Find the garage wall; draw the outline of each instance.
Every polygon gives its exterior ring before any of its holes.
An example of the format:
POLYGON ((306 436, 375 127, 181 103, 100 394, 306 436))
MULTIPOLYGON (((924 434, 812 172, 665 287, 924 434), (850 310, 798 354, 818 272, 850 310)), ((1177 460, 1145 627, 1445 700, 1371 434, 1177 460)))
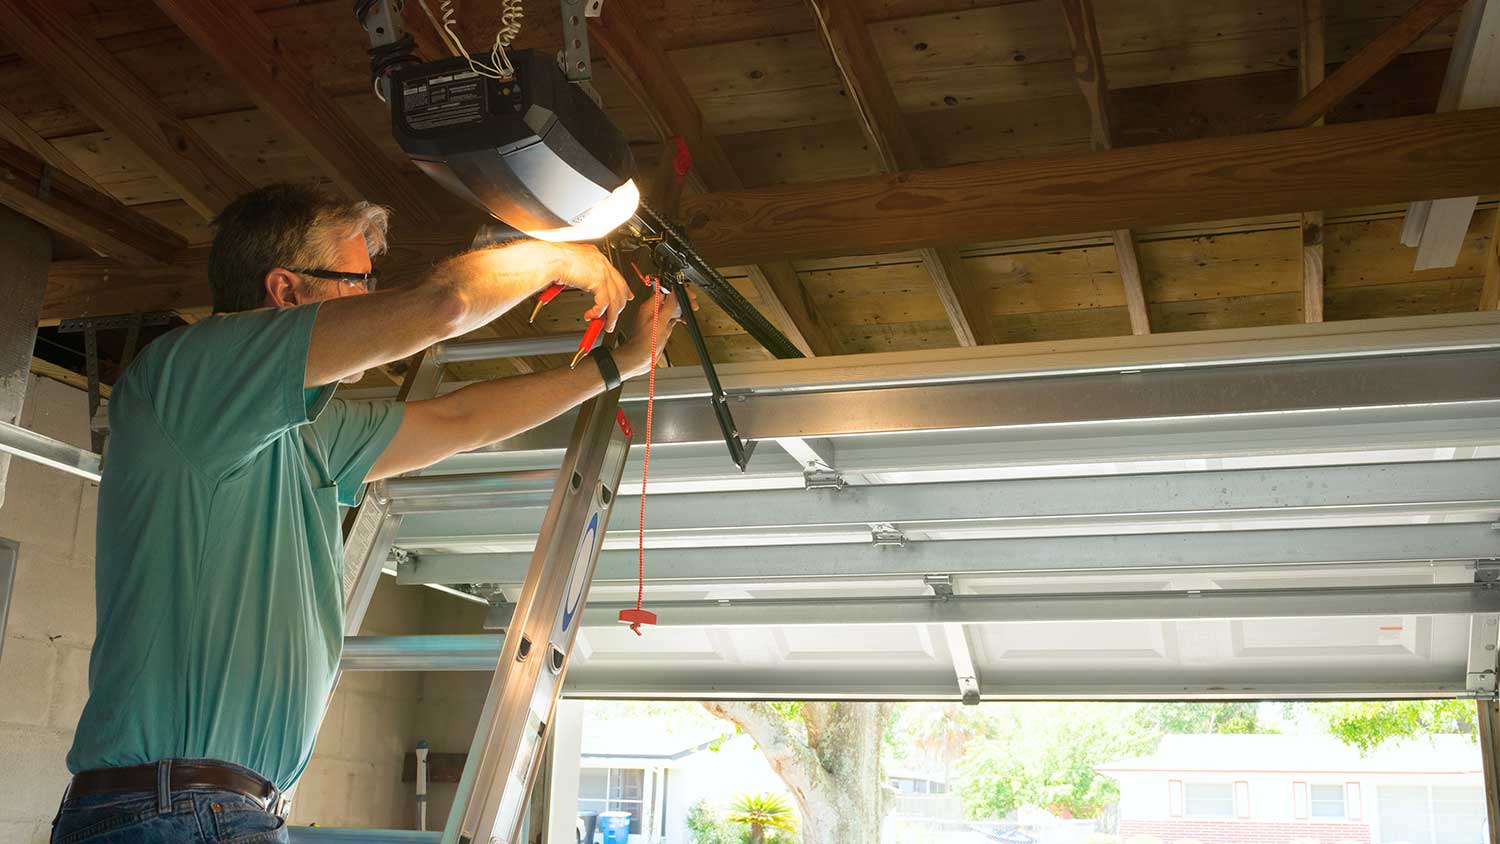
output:
MULTIPOLYGON (((0 768, 0 840, 9 844, 44 843, 68 778, 64 760, 86 697, 89 653, 94 637, 94 526, 98 491, 93 483, 17 459, 11 465, 4 504, 0 508, 0 536, 20 543, 17 570, 0 660, 0 747, 6 748, 0 768)), ((416 816, 410 785, 400 783, 401 756, 414 745, 419 696, 423 690, 423 675, 412 673, 354 673, 345 677, 334 697, 311 762, 295 796, 291 823, 388 828, 411 827, 416 816)), ((88 447, 87 400, 83 392, 50 380, 31 378, 20 425, 82 447, 88 447)), ((388 634, 418 633, 429 589, 399 588, 388 578, 381 582, 366 622, 366 632, 388 634)), ((442 702, 436 702, 426 723, 441 723, 442 702)), ((462 729, 472 728, 472 715, 462 729)))
MULTIPOLYGON (((19 543, 17 569, 0 659, 0 742, 6 760, 0 766, 0 842, 45 842, 68 778, 64 762, 86 696, 89 650, 93 642, 95 620, 93 587, 95 484, 17 458, 11 462, 0 519, 0 536, 19 543)), ((89 447, 86 394, 53 381, 31 377, 19 424, 81 447, 89 447)))

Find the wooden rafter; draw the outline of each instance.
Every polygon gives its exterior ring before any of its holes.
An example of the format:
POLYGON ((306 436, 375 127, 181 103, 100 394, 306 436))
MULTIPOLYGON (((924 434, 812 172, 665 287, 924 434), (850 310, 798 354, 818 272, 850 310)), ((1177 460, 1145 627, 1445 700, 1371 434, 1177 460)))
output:
POLYGON ((0 106, 0 137, 28 151, 51 166, 65 173, 97 193, 104 194, 105 190, 71 159, 65 155, 18 116, 7 108, 0 106))
POLYGON ((162 104, 158 98, 93 38, 83 34, 67 19, 63 7, 49 0, 0 0, 0 12, 5 18, 5 39, 29 62, 45 71, 79 108, 99 124, 137 147, 157 175, 205 218, 213 216, 238 195, 249 189, 249 185, 213 148, 162 104))
MULTIPOLYGON (((682 77, 649 34, 636 25, 642 18, 629 0, 615 0, 606 7, 603 17, 591 19, 591 41, 647 112, 663 138, 678 134, 684 138, 693 156, 693 176, 711 191, 737 190, 743 185, 717 137, 707 126, 682 77)), ((820 317, 815 306, 792 265, 768 255, 747 266, 750 277, 775 321, 804 352, 815 355, 838 354, 839 346, 834 332, 820 317)))
MULTIPOLYGON (((1301 259, 1304 322, 1323 322, 1325 273, 1323 232, 1324 218, 1322 210, 1302 213, 1301 238, 1301 259)), ((1325 39, 1325 20, 1323 0, 1299 0, 1299 95, 1304 97, 1323 82, 1326 62, 1325 39)), ((1321 116, 1314 125, 1323 125, 1321 116)))
POLYGON ((1484 194, 1500 190, 1500 109, 1483 109, 1242 136, 1224 137, 1021 160, 987 162, 904 173, 773 187, 684 198, 682 216, 698 250, 709 260, 733 265, 775 254, 795 259, 886 252, 938 245, 1057 235, 1270 214, 1299 213, 1309 207, 1357 207, 1477 191, 1484 194))
POLYGON ((1309 126, 1324 115, 1347 96, 1366 83, 1377 73, 1431 29, 1461 7, 1466 0, 1418 0, 1407 13, 1344 63, 1335 71, 1302 97, 1299 101, 1276 125, 1276 129, 1289 129, 1309 126))
MULTIPOLYGON (((878 155, 884 172, 893 173, 920 168, 925 165, 916 143, 907 126, 860 11, 852 0, 808 0, 808 5, 817 24, 817 29, 843 80, 844 89, 873 151, 878 155)), ((921 249, 920 256, 961 346, 985 345, 994 342, 986 299, 969 278, 956 247, 921 249)))
POLYGON ((1496 210, 1495 223, 1491 231, 1484 261, 1485 272, 1480 304, 1480 310, 1493 310, 1500 309, 1500 210, 1496 210))
POLYGON ((325 173, 351 198, 372 200, 393 206, 407 220, 425 222, 436 219, 438 212, 411 187, 397 165, 351 119, 303 68, 280 53, 276 38, 248 5, 237 0, 157 0, 157 5, 244 90, 259 107, 300 140, 325 173))
MULTIPOLYGON (((1094 150, 1114 148, 1114 123, 1111 113, 1108 85, 1103 63, 1102 49, 1091 0, 1060 0, 1068 34, 1076 81, 1087 103, 1091 118, 1091 137, 1094 150)), ((1150 333, 1150 322, 1135 238, 1129 229, 1118 229, 1112 233, 1132 333, 1138 335, 1150 333)))
POLYGON ((0 140, 0 203, 99 252, 127 262, 154 265, 170 262, 185 245, 183 239, 175 233, 93 189, 18 146, 0 140))

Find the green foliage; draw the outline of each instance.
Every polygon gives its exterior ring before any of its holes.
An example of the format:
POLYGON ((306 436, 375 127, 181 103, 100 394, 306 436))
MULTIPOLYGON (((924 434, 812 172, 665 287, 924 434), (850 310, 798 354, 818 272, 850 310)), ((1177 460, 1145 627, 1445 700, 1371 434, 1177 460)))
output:
POLYGON ((1081 703, 996 706, 990 712, 997 722, 993 736, 973 742, 959 767, 966 810, 973 817, 1003 817, 1023 805, 1039 806, 1059 815, 1087 818, 1099 816, 1119 795, 1114 781, 1094 771, 1094 766, 1112 760, 1151 752, 1159 735, 1144 727, 1135 717, 1136 707, 1120 704, 1081 703))
POLYGON ((748 830, 736 830, 728 823, 720 819, 718 814, 706 800, 699 800, 689 808, 686 818, 690 844, 742 844, 742 838, 748 838, 748 830))
POLYGON ((756 839, 756 830, 749 817, 764 817, 775 822, 763 822, 759 828, 760 840, 768 844, 801 844, 801 838, 796 829, 795 819, 789 804, 777 795, 744 795, 735 802, 727 816, 722 815, 713 805, 702 799, 690 806, 686 819, 689 835, 689 844, 749 844, 756 839))
POLYGON ((1193 702, 1144 704, 1137 710, 1136 721, 1147 731, 1159 734, 1241 734, 1275 732, 1272 728, 1262 724, 1259 717, 1259 703, 1252 701, 1237 702, 1193 702))
POLYGON ((885 743, 891 757, 904 760, 915 757, 946 771, 962 759, 973 741, 994 736, 996 729, 995 720, 981 708, 954 704, 917 703, 900 707, 891 720, 885 736, 885 743))
POLYGON ((732 823, 742 823, 754 827, 758 826, 769 829, 796 831, 796 822, 793 808, 784 796, 773 793, 745 794, 738 796, 730 807, 730 812, 725 818, 732 823))
POLYGON ((1477 732, 1477 712, 1473 701, 1451 699, 1437 700, 1354 701, 1303 704, 1304 711, 1319 722, 1329 733, 1366 755, 1387 742, 1438 734, 1464 734, 1475 736, 1477 732))

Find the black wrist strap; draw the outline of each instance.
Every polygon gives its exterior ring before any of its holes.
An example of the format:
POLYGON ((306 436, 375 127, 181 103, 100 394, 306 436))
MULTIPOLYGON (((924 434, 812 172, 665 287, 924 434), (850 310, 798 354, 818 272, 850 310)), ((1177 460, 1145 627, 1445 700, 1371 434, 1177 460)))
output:
POLYGON ((609 349, 602 345, 593 349, 588 356, 594 360, 605 383, 607 391, 612 391, 620 387, 622 383, 622 377, 612 354, 609 349))

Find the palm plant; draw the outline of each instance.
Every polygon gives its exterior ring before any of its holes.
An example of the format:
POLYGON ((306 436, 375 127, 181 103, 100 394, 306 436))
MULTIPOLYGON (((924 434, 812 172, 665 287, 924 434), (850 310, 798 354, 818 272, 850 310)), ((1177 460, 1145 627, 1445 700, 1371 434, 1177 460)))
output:
POLYGON ((796 824, 791 805, 783 796, 773 793, 739 795, 731 805, 726 819, 731 822, 748 824, 750 828, 749 844, 765 844, 765 830, 769 828, 795 832, 796 824))

